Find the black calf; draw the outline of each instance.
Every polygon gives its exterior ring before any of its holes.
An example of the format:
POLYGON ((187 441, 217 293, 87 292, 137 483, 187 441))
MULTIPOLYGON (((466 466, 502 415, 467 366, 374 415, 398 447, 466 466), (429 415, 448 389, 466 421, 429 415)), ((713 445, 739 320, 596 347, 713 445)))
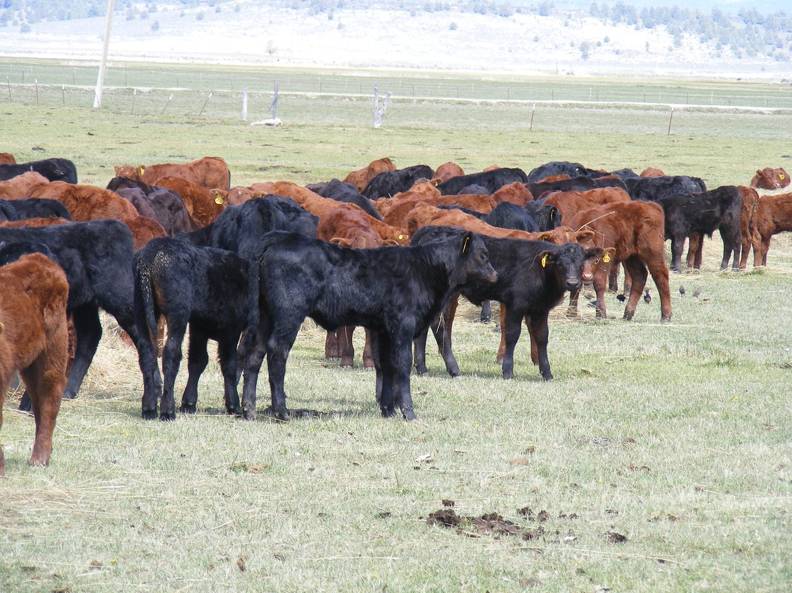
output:
POLYGON ((367 213, 378 220, 382 220, 382 217, 373 205, 370 200, 358 192, 356 188, 351 184, 343 182, 337 179, 333 179, 328 182, 308 185, 305 187, 321 196, 341 202, 355 204, 367 213))
POLYGON ((373 178, 362 191, 362 195, 370 199, 376 199, 382 197, 391 197, 398 193, 406 191, 412 187, 417 180, 424 179, 430 180, 434 174, 433 170, 429 166, 423 165, 417 165, 394 171, 382 172, 373 178))
POLYGON ((70 214, 63 204, 55 200, 47 199, 22 199, 20 200, 0 200, 0 220, 6 220, 10 221, 21 220, 31 218, 58 218, 71 219, 70 214))
MULTIPOLYGON (((149 380, 151 384, 163 385, 160 407, 160 418, 166 420, 175 419, 174 383, 181 359, 184 334, 189 323, 188 380, 182 398, 180 412, 192 413, 196 411, 198 381, 208 362, 207 343, 209 339, 217 341, 220 365, 224 379, 224 398, 227 413, 241 413, 237 388, 237 348, 242 332, 253 340, 258 320, 258 289, 257 264, 224 250, 207 247, 196 247, 180 239, 158 238, 150 242, 135 255, 135 317, 139 334, 155 349, 158 317, 164 316, 167 324, 167 338, 163 352, 163 383, 156 365, 150 371, 157 374, 149 380)), ((157 394, 148 393, 142 403, 143 417, 155 417, 157 409, 157 394)), ((244 346, 239 349, 245 353, 251 346, 244 346)))
POLYGON ((572 178, 581 177, 595 178, 608 174, 602 171, 590 169, 579 163, 563 161, 555 161, 546 163, 535 168, 528 174, 528 183, 535 183, 547 177, 561 175, 567 175, 572 178))
POLYGON ((0 164, 0 181, 7 180, 30 171, 34 171, 42 175, 50 181, 64 181, 70 183, 77 183, 77 175, 76 168, 73 162, 67 159, 59 158, 51 158, 42 160, 16 164, 0 164))
MULTIPOLYGON (((513 361, 514 349, 521 333, 521 323, 524 318, 532 339, 532 360, 539 365, 541 375, 546 380, 553 379, 547 353, 549 311, 560 303, 565 292, 577 290, 581 286, 583 277, 603 253, 601 248, 584 249, 578 244, 557 245, 542 241, 531 241, 482 237, 497 276, 496 283, 470 282, 459 292, 475 305, 487 300, 496 300, 508 308, 504 327, 506 347, 502 363, 503 378, 513 378, 513 361)), ((453 376, 459 374, 458 365, 452 352, 451 325, 448 318, 442 324, 438 318, 431 326, 448 371, 453 376)), ((447 236, 451 229, 430 226, 421 228, 412 238, 412 244, 421 246, 447 236)), ((415 341, 415 363, 419 373, 425 372, 425 352, 427 332, 423 332, 415 341)))
POLYGON ((261 314, 256 348, 246 360, 243 411, 246 418, 254 418, 256 411, 256 380, 265 353, 267 358, 273 412, 277 417, 286 418, 288 413, 283 385, 287 358, 303 320, 309 316, 325 329, 332 330, 342 326, 360 325, 376 331, 373 350, 376 371, 377 399, 384 417, 393 415, 397 405, 406 419, 415 419, 410 389, 411 342, 439 313, 451 294, 473 281, 484 283, 496 280, 482 238, 457 230, 453 235, 425 245, 413 247, 386 247, 374 249, 346 249, 291 233, 272 233, 263 239, 259 250, 261 298, 261 314))
POLYGON ((707 191, 706 185, 700 178, 687 176, 662 176, 658 177, 640 177, 624 179, 624 185, 633 200, 656 201, 668 197, 682 195, 690 195, 707 191))
POLYGON ((726 269, 733 253, 732 269, 738 272, 741 249, 741 218, 742 202, 738 188, 734 186, 723 186, 713 190, 697 194, 666 197, 656 201, 663 207, 665 218, 665 237, 672 240, 672 271, 679 272, 685 238, 689 237, 693 234, 705 234, 711 237, 715 229, 719 230, 724 248, 721 269, 726 269))
POLYGON ((498 169, 454 177, 445 182, 437 186, 442 195, 451 195, 463 193, 462 190, 469 191, 469 186, 479 186, 486 189, 485 193, 489 194, 493 193, 503 186, 515 182, 527 183, 527 176, 523 170, 518 168, 502 168, 498 169))

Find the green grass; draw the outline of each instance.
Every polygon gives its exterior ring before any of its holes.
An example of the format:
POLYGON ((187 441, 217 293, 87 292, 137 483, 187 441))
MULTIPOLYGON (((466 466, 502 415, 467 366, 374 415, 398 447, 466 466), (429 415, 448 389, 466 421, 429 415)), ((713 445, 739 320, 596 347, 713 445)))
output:
MULTIPOLYGON (((523 340, 518 344, 515 380, 504 382, 494 358, 498 337, 492 326, 474 322, 478 310, 464 305, 455 328, 455 350, 464 376, 450 380, 433 348, 429 353, 430 375, 412 379, 418 423, 381 419, 374 403, 372 371, 339 369, 322 359, 323 334, 309 321, 298 338, 285 380, 291 407, 317 409, 323 415, 280 424, 263 419, 251 424, 222 415, 222 383, 217 364, 211 363, 200 387, 198 416, 167 424, 139 420, 141 381, 133 353, 107 330, 79 399, 62 404, 50 468, 27 467, 34 423, 7 402, 3 430, 8 476, 0 484, 0 592, 240 591, 583 591, 787 591, 792 580, 792 409, 790 405, 792 241, 781 235, 770 250, 769 269, 761 273, 717 273, 720 241, 706 241, 703 273, 672 276, 673 323, 660 325, 657 291, 651 304, 641 302, 633 323, 620 320, 621 306, 609 296, 610 320, 597 322, 585 305, 581 322, 565 320, 557 311, 551 323, 550 355, 556 381, 542 383, 523 340), (517 514, 522 506, 549 512, 542 537, 528 541, 506 536, 471 537, 424 523, 444 498, 455 500, 457 512, 468 515, 496 512, 532 529, 540 525, 517 514), (628 536, 625 543, 608 542, 609 530, 628 536)), ((746 183, 757 166, 788 164, 790 116, 694 114, 675 115, 676 134, 665 136, 665 117, 645 110, 549 109, 539 111, 529 133, 525 107, 397 101, 379 131, 369 128, 367 102, 305 97, 283 103, 283 129, 252 128, 230 118, 185 116, 186 110, 136 116, 113 108, 97 113, 84 108, 2 104, 2 147, 23 159, 60 155, 73 157, 85 181, 106 184, 114 163, 177 160, 218 153, 229 161, 234 184, 280 178, 305 182, 338 176, 379 156, 390 155, 401 165, 456 160, 472 170, 495 162, 529 168, 551 159, 579 160, 592 167, 659 166, 673 173, 700 174, 709 184, 746 183)), ((269 393, 262 377, 259 399, 265 406, 269 393)))

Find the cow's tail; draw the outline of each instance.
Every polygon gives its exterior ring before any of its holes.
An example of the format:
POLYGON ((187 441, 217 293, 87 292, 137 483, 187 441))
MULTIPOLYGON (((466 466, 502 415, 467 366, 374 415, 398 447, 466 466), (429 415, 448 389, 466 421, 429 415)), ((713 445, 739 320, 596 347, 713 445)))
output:
POLYGON ((138 261, 136 265, 135 284, 135 293, 134 297, 136 318, 142 326, 140 330, 145 329, 150 338, 153 343, 157 344, 158 329, 155 299, 153 295, 151 273, 150 267, 138 261))

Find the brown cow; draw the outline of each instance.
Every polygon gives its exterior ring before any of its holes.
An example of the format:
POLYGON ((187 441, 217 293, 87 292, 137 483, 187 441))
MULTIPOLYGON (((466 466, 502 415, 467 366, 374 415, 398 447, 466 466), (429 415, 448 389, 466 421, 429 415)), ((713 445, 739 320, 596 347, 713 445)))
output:
POLYGON ((491 195, 497 204, 508 202, 520 206, 524 206, 535 198, 523 183, 517 182, 512 183, 502 186, 491 195))
MULTIPOLYGON (((672 317, 668 270, 665 260, 664 213, 658 204, 647 202, 633 201, 608 204, 580 211, 567 223, 574 228, 591 229, 596 233, 596 244, 601 247, 615 247, 615 254, 611 266, 623 261, 631 279, 631 291, 624 313, 624 319, 632 319, 647 278, 647 267, 657 287, 661 301, 661 319, 666 322, 672 317)), ((594 276, 594 286, 597 296, 598 316, 606 317, 605 296, 608 272, 600 269, 594 276)))
POLYGON ((658 168, 649 167, 645 169, 640 173, 640 177, 662 177, 667 176, 662 170, 658 168))
POLYGON ((32 188, 28 196, 32 198, 44 198, 58 200, 65 206, 75 221, 85 221, 103 219, 114 219, 124 221, 129 218, 134 218, 138 216, 138 212, 132 204, 111 191, 90 185, 72 184, 60 181, 55 181, 32 188))
POLYGON ((34 171, 30 171, 5 181, 0 181, 0 199, 20 199, 30 197, 30 192, 35 188, 41 185, 48 184, 49 180, 45 177, 34 171))
POLYGON ((560 191, 549 194, 545 200, 544 204, 555 206, 559 211, 561 215, 561 220, 563 224, 574 216, 578 211, 596 206, 618 202, 627 202, 632 201, 628 193, 620 188, 610 187, 606 187, 583 191, 560 191))
POLYGON ((57 217, 45 218, 34 217, 33 218, 11 221, 0 221, 0 227, 5 228, 38 228, 71 223, 73 221, 57 217))
POLYGON ((769 190, 781 189, 789 186, 790 182, 789 174, 782 168, 770 168, 769 167, 757 171, 750 183, 751 187, 769 190))
POLYGON ((496 164, 492 164, 492 165, 486 167, 481 171, 483 172, 487 172, 496 170, 502 168, 500 165, 496 164))
POLYGON ((354 185, 358 192, 362 192, 371 180, 379 174, 383 172, 388 172, 395 171, 396 167, 390 158, 385 157, 373 161, 363 168, 349 173, 342 181, 354 185))
POLYGON ((183 179, 207 189, 221 189, 226 191, 230 190, 230 174, 227 163, 221 157, 204 157, 191 162, 182 164, 156 164, 147 166, 143 165, 135 166, 124 165, 115 167, 115 173, 117 177, 125 177, 143 182, 152 185, 162 185, 158 182, 165 177, 177 177, 183 179))
POLYGON ((226 202, 227 192, 220 189, 209 189, 180 177, 163 177, 158 180, 157 185, 173 191, 181 197, 192 220, 199 227, 205 227, 216 219, 224 209, 226 202))
POLYGON ((439 166, 435 171, 435 175, 432 181, 437 184, 442 183, 454 177, 461 176, 465 174, 461 166, 453 162, 446 162, 439 166))
POLYGON ((536 182, 537 184, 542 183, 550 183, 568 180, 572 178, 568 175, 564 174, 559 174, 557 175, 553 175, 545 177, 536 182))
POLYGON ((17 162, 13 154, 6 152, 0 152, 0 164, 16 164, 17 162))
MULTIPOLYGON (((33 253, 0 268, 0 427, 2 423, 3 400, 13 374, 19 371, 32 401, 36 427, 34 445, 29 463, 33 465, 47 465, 51 457, 53 432, 66 381, 67 347, 66 307, 68 296, 68 284, 63 270, 42 254, 33 253)), ((0 476, 4 475, 5 465, 3 450, 0 445, 0 476)))
POLYGON ((792 193, 760 197, 753 221, 752 241, 754 252, 754 266, 767 266, 767 257, 772 235, 782 232, 792 231, 792 193))

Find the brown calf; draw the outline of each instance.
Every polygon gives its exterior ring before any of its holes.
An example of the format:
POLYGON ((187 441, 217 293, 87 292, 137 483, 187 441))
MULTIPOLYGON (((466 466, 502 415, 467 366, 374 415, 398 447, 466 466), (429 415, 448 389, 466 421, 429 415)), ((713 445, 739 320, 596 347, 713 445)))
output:
MULTIPOLYGON (((31 254, 22 257, 17 261, 0 268, 0 427, 2 423, 2 411, 4 396, 14 372, 19 371, 31 398, 36 427, 36 432, 30 463, 34 465, 45 465, 49 463, 52 447, 52 437, 66 379, 67 350, 66 307, 68 296, 68 286, 65 275, 61 268, 41 254, 31 254)), ((0 445, 0 477, 5 473, 4 454, 0 445)))
POLYGON ((545 200, 545 205, 551 205, 556 207, 559 211, 561 215, 561 221, 564 224, 574 216, 578 211, 596 206, 619 202, 627 202, 632 201, 628 193, 620 188, 607 187, 583 191, 568 191, 551 193, 545 200))
MULTIPOLYGON (((615 253, 611 265, 623 262, 631 278, 631 290, 624 314, 625 319, 632 319, 647 278, 647 267, 657 287, 661 302, 661 318, 665 321, 670 320, 672 314, 668 273, 665 257, 664 215, 661 207, 656 203, 632 201, 604 205, 580 211, 568 222, 572 227, 594 230, 596 244, 601 247, 615 247, 615 253)), ((603 269, 594 274, 594 286, 597 296, 597 316, 606 317, 605 294, 608 273, 603 269)))
POLYGON ((230 173, 226 162, 221 157, 204 157, 191 162, 182 164, 161 164, 132 166, 126 165, 115 167, 115 173, 117 177, 125 177, 141 181, 150 185, 162 185, 158 182, 165 177, 177 177, 183 179, 207 189, 222 189, 226 191, 230 189, 230 173))
POLYGON ((196 225, 200 227, 206 226, 215 220, 223 210, 225 206, 227 193, 221 189, 209 189, 179 177, 163 177, 157 180, 157 185, 173 191, 181 197, 190 216, 196 225))
POLYGON ((34 171, 30 171, 5 181, 0 181, 0 199, 19 199, 31 197, 30 192, 38 186, 48 184, 49 180, 45 177, 34 171))
POLYGON ((752 240, 754 252, 754 266, 767 266, 767 257, 772 235, 782 232, 792 231, 792 193, 773 196, 763 196, 758 199, 758 205, 753 219, 752 240))
POLYGON ((789 186, 790 182, 789 174, 782 168, 770 168, 769 167, 757 171, 750 183, 751 187, 770 190, 779 189, 789 186))
POLYGON ((439 166, 435 171, 435 175, 433 179, 437 184, 442 183, 454 177, 461 176, 465 174, 463 169, 457 164, 453 162, 446 162, 439 166))
POLYGON ((13 154, 6 152, 0 152, 0 164, 16 164, 17 162, 13 154))
POLYGON ((396 167, 389 157, 374 160, 365 167, 355 171, 351 172, 345 177, 343 181, 351 184, 356 187, 358 192, 362 192, 371 180, 379 174, 383 172, 395 171, 396 167))
POLYGON ((640 174, 641 177, 662 177, 667 175, 659 168, 647 167, 649 168, 644 169, 640 174))

